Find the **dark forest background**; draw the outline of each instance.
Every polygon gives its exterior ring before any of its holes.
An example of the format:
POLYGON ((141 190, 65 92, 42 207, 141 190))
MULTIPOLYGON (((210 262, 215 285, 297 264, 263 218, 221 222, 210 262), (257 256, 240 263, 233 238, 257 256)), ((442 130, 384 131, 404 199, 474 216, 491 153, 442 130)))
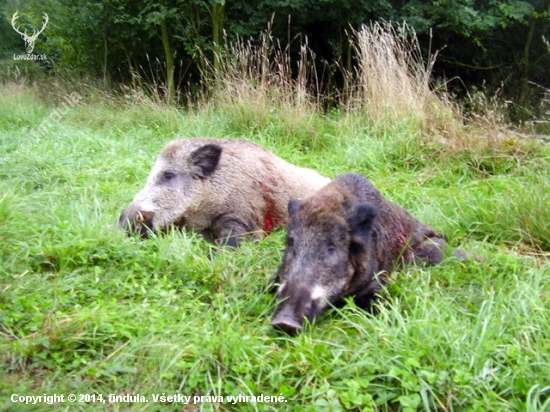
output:
POLYGON ((513 121, 531 120, 541 114, 550 85, 550 0, 437 0, 194 0, 106 0, 102 1, 64 0, 28 1, 0 0, 0 77, 4 80, 23 71, 29 76, 63 72, 75 77, 86 76, 96 78, 109 85, 131 82, 137 76, 148 84, 164 85, 164 90, 177 96, 192 94, 206 78, 206 73, 217 66, 226 44, 239 38, 258 39, 269 27, 270 40, 286 51, 290 59, 297 57, 303 44, 307 44, 314 57, 315 69, 322 81, 316 92, 328 97, 342 86, 343 73, 354 71, 353 30, 377 21, 406 22, 414 28, 426 59, 437 51, 437 58, 434 68, 434 78, 460 99, 480 90, 491 96, 496 95, 509 102, 509 114, 513 121), (43 14, 50 16, 47 28, 37 39, 34 54, 46 54, 48 61, 30 62, 14 60, 13 56, 25 53, 23 41, 10 25, 15 10, 19 16, 17 24, 30 33, 42 27, 43 14))

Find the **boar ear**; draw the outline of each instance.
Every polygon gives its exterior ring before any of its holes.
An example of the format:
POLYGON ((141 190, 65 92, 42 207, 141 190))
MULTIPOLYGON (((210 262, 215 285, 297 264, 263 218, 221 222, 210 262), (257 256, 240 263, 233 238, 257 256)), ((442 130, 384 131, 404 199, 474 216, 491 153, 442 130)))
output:
POLYGON ((205 144, 190 154, 191 169, 193 176, 204 178, 212 174, 217 167, 222 153, 222 149, 219 145, 211 144, 205 144))
POLYGON ((360 203, 354 206, 351 212, 348 222, 351 231, 352 237, 355 242, 359 241, 361 243, 366 242, 372 229, 374 220, 378 213, 377 207, 370 203, 363 202, 365 203, 360 203))
POLYGON ((288 213, 290 217, 294 216, 299 210, 301 205, 299 200, 295 198, 293 198, 289 200, 288 207, 288 213))

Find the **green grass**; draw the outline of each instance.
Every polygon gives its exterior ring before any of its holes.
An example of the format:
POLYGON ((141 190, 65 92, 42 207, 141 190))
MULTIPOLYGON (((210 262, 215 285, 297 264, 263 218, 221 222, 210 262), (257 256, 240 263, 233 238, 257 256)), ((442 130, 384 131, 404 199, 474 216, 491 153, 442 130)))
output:
MULTIPOLYGON (((550 223, 549 148, 521 141, 498 145, 480 144, 450 149, 436 139, 430 140, 405 120, 380 129, 358 114, 322 116, 311 112, 289 118, 283 110, 258 114, 214 108, 186 112, 79 90, 85 98, 39 140, 28 133, 49 115, 57 100, 40 99, 32 87, 0 86, 0 314, 0 410, 47 410, 46 404, 26 405, 11 402, 10 395, 77 394, 140 394, 148 397, 150 403, 76 403, 67 410, 304 411, 537 411, 550 410, 550 223), (485 258, 464 262, 451 258, 434 268, 410 268, 398 272, 383 293, 378 315, 370 315, 350 304, 321 316, 306 331, 293 339, 276 333, 269 324, 276 300, 263 290, 274 275, 282 254, 285 233, 281 230, 257 243, 245 243, 239 250, 219 250, 192 233, 174 233, 141 241, 116 231, 117 215, 144 183, 153 161, 166 142, 178 136, 240 137, 256 141, 294 164, 313 168, 332 178, 343 172, 363 172, 386 196, 447 235, 451 244, 485 258), (285 403, 153 403, 152 394, 191 396, 284 396, 285 403)), ((67 402, 53 409, 66 410, 67 402)))

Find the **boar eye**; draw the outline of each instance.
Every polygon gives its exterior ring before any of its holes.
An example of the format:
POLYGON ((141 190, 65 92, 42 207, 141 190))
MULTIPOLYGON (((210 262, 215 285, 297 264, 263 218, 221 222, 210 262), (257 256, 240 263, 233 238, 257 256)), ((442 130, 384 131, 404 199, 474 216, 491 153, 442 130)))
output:
POLYGON ((327 246, 327 247, 326 251, 328 255, 334 255, 336 251, 336 248, 334 244, 330 243, 327 246))
POLYGON ((176 176, 176 174, 172 172, 166 171, 165 171, 162 176, 162 180, 165 182, 169 181, 175 178, 176 176))
POLYGON ((290 236, 287 236, 286 243, 286 244, 288 247, 292 247, 294 244, 294 238, 290 236))

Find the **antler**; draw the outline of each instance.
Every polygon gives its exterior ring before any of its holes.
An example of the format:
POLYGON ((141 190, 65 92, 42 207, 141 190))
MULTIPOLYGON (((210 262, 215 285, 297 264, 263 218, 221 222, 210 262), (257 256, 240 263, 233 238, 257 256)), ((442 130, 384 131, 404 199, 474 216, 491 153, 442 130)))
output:
POLYGON ((18 17, 18 11, 16 11, 12 18, 11 24, 15 31, 21 35, 21 36, 28 37, 26 33, 26 30, 24 33, 20 31, 19 30, 16 26, 15 24, 18 17))
POLYGON ((47 14, 45 12, 44 15, 43 19, 45 20, 41 29, 35 34, 34 35, 34 31, 32 37, 37 38, 37 37, 45 28, 49 20, 49 18, 47 14))
POLYGON ((25 29, 25 32, 21 32, 15 24, 18 17, 18 11, 16 11, 12 18, 12 26, 16 32, 20 34, 27 42, 27 40, 32 41, 36 40, 38 36, 45 28, 49 20, 49 18, 47 14, 45 12, 43 17, 44 21, 42 28, 37 32, 33 29, 33 33, 30 37, 27 34, 25 29))

